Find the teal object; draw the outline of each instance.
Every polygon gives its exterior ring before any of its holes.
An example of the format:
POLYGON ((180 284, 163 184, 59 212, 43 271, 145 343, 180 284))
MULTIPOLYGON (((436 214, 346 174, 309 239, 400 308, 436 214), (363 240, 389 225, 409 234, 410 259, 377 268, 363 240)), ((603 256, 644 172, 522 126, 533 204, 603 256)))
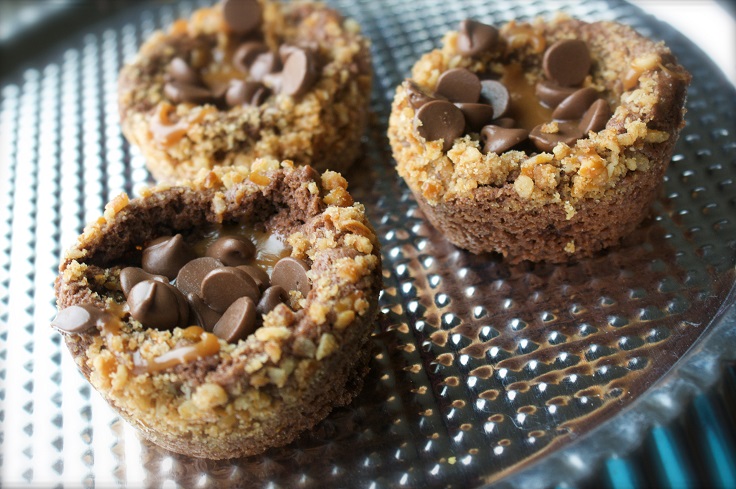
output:
POLYGON ((657 487, 676 488, 686 489, 699 486, 690 461, 685 452, 686 448, 677 432, 670 426, 654 426, 647 440, 650 447, 652 462, 652 469, 657 482, 657 487))
POLYGON ((694 414, 697 420, 697 428, 696 435, 702 462, 709 476, 711 484, 716 487, 731 488, 736 487, 736 451, 732 437, 733 431, 728 429, 728 420, 723 418, 719 409, 716 404, 717 400, 706 394, 698 396, 693 402, 694 414))
POLYGON ((640 476, 635 466, 627 459, 615 457, 607 459, 604 470, 607 478, 607 486, 613 489, 635 489, 643 486, 640 476))

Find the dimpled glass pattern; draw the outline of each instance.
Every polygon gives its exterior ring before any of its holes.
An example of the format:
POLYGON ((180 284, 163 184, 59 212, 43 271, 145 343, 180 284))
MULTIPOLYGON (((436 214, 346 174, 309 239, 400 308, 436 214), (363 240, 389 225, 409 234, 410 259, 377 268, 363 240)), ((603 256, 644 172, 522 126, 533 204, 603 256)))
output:
POLYGON ((62 249, 71 245, 86 223, 100 215, 106 202, 122 190, 132 195, 151 182, 140 154, 123 140, 118 121, 115 78, 123 60, 131 58, 147 35, 205 3, 158 3, 129 12, 74 36, 0 82, 0 447, 2 486, 85 487, 476 487, 491 483, 537 487, 576 480, 593 470, 602 457, 631 449, 651 424, 671 418, 689 395, 713 381, 720 358, 734 357, 734 265, 736 261, 736 133, 734 91, 702 52, 674 30, 620 1, 539 1, 519 2, 419 0, 335 0, 328 3, 359 21, 372 41, 375 75, 372 107, 376 117, 364 139, 365 160, 347 175, 354 197, 365 203, 383 246, 385 288, 373 343, 374 353, 364 390, 349 407, 338 410, 292 445, 252 458, 214 462, 172 454, 141 440, 84 381, 49 323, 55 312, 52 286, 62 249), (409 191, 396 174, 385 134, 392 93, 420 55, 438 45, 442 34, 467 16, 496 25, 511 19, 547 15, 559 9, 587 20, 612 19, 630 24, 646 35, 665 40, 692 74, 687 121, 652 216, 620 246, 594 258, 569 266, 532 265, 508 266, 495 255, 475 256, 453 247, 425 221, 409 191))

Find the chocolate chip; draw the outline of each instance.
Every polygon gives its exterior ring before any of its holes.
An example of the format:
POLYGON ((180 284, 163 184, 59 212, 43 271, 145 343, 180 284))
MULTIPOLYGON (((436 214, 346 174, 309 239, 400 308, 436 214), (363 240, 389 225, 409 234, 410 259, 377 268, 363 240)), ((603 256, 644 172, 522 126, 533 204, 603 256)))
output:
POLYGON ((315 56, 310 51, 298 48, 294 48, 288 55, 284 63, 284 68, 282 74, 282 82, 281 91, 292 96, 300 96, 307 92, 314 85, 318 78, 315 56))
POLYGON ((262 8, 258 0, 223 0, 222 5, 223 17, 230 30, 237 34, 242 35, 248 34, 259 26, 262 20, 262 8))
POLYGON ((225 95, 226 102, 230 107, 243 105, 260 106, 268 97, 271 91, 262 83, 254 81, 232 80, 225 95))
POLYGON ((189 66, 189 65, 182 57, 176 57, 171 60, 168 68, 168 72, 174 80, 186 85, 200 85, 201 81, 199 73, 189 66))
POLYGON ((259 290, 263 291, 270 286, 270 280, 269 276, 266 271, 261 268, 257 266, 249 265, 242 265, 236 267, 243 271, 251 276, 259 287, 259 290))
POLYGON ((190 261, 183 266, 177 275, 175 285, 186 297, 191 293, 200 294, 201 284, 205 276, 213 270, 223 266, 222 262, 212 257, 201 257, 190 261))
POLYGON ((266 75, 279 71, 281 68, 281 62, 275 54, 271 52, 267 52, 258 55, 250 66, 249 73, 252 79, 256 81, 263 81, 266 75))
POLYGON ((541 131, 543 124, 538 125, 529 133, 529 137, 537 148, 542 151, 552 151, 557 144, 562 142, 570 146, 575 144, 577 140, 583 137, 583 133, 578 127, 577 123, 573 122, 557 122, 558 133, 545 133, 541 131))
POLYGON ((535 93, 537 97, 543 105, 549 108, 555 108, 566 98, 577 90, 579 89, 575 87, 563 87, 553 82, 545 80, 541 80, 536 84, 535 93))
POLYGON ((64 332, 78 334, 86 332, 96 328, 98 324, 103 323, 112 319, 110 314, 91 304, 81 304, 68 307, 60 311, 50 325, 64 332))
POLYGON ((311 289, 311 285, 307 275, 308 269, 308 265, 302 260, 291 257, 286 257, 279 260, 274 266, 271 276, 271 284, 283 287, 286 291, 297 290, 306 298, 311 289))
POLYGON ((271 93, 281 93, 282 89, 282 85, 283 79, 282 72, 275 73, 269 73, 263 76, 262 82, 266 87, 270 91, 267 91, 267 95, 271 93))
MULTIPOLYGON (((412 80, 405 80, 403 85, 407 93, 409 103, 415 110, 427 103, 438 99, 435 95, 424 89, 412 80)), ((439 95, 440 99, 444 99, 445 98, 439 95)))
POLYGON ((418 133, 428 141, 443 139, 443 151, 448 151, 452 146, 455 139, 461 136, 464 132, 465 118, 462 112, 453 104, 447 101, 437 100, 425 104, 418 109, 415 116, 423 124, 417 127, 418 133))
POLYGON ((514 119, 507 117, 502 117, 504 118, 494 119, 491 124, 492 125, 498 126, 504 128, 511 128, 515 127, 516 123, 514 119))
POLYGON ((282 287, 277 284, 266 289, 257 305, 256 312, 261 315, 264 315, 271 311, 279 304, 287 302, 289 297, 287 291, 282 287))
POLYGON ((579 85, 585 78, 589 72, 591 65, 591 60, 589 51, 586 43, 581 40, 558 40, 546 50, 543 60, 543 68, 548 78, 556 82, 562 86, 572 86, 579 85))
POLYGON ((583 116, 580 122, 579 127, 583 134, 587 135, 590 131, 597 132, 605 128, 607 122, 611 115, 610 107, 604 99, 598 99, 590 106, 583 116))
POLYGON ((259 55, 269 51, 268 46, 262 42, 258 41, 248 41, 239 46, 233 55, 232 62, 234 66, 244 72, 249 72, 250 67, 257 57, 259 55))
POLYGON ((458 103, 454 104, 461 110, 465 118, 466 128, 472 131, 479 131, 484 126, 490 123, 494 117, 494 109, 491 105, 479 103, 458 103))
POLYGON ((248 263, 255 255, 256 251, 256 247, 249 239, 237 236, 224 236, 219 238, 209 246, 206 251, 206 256, 216 258, 226 266, 234 267, 248 263))
POLYGON ((165 83, 164 88, 164 93, 166 97, 174 103, 188 103, 201 104, 209 102, 213 99, 212 94, 210 90, 206 88, 194 85, 186 84, 175 81, 165 83))
POLYGON ((250 275, 234 267, 222 267, 211 271, 204 278, 202 282, 199 295, 207 305, 217 312, 223 313, 236 299, 246 296, 250 297, 253 301, 257 301, 260 296, 260 292, 256 283, 250 275))
POLYGON ((453 68, 441 74, 437 83, 436 92, 453 102, 460 102, 473 103, 478 102, 481 91, 481 82, 477 75, 465 68, 453 68))
POLYGON ((457 48, 461 55, 468 56, 473 56, 481 53, 493 49, 498 39, 498 30, 494 27, 469 19, 461 21, 457 41, 457 48))
POLYGON ((503 117, 508 110, 510 103, 510 95, 507 88, 500 82, 495 80, 483 80, 481 83, 481 101, 488 103, 494 108, 494 118, 497 119, 503 117))
POLYGON ((146 327, 164 330, 169 330, 179 326, 185 326, 188 320, 189 308, 187 301, 177 288, 169 284, 151 280, 145 280, 135 285, 130 291, 127 300, 131 316, 146 327))
POLYGON ((161 237, 153 241, 143 250, 142 259, 142 267, 146 272, 159 275, 163 275, 172 280, 176 278, 179 271, 183 266, 196 257, 194 250, 185 242, 181 234, 178 234, 172 237, 161 237))
POLYGON ((213 333, 218 337, 230 343, 234 343, 241 339, 245 339, 256 330, 256 322, 257 316, 255 303, 248 297, 241 297, 231 304, 213 328, 213 333))
MULTIPOLYGON (((233 79, 230 83, 225 93, 225 101, 229 107, 241 106, 249 102, 248 98, 246 95, 246 82, 238 79, 233 79)), ((254 84, 259 82, 250 82, 254 84)))
POLYGON ((226 94, 231 84, 220 82, 214 82, 210 88, 212 98, 214 103, 221 103, 225 101, 226 94))
POLYGON ((145 280, 156 280, 161 282, 168 283, 169 279, 162 275, 155 275, 147 272, 141 268, 135 267, 126 267, 120 271, 119 279, 122 291, 127 296, 132 288, 134 286, 138 283, 145 280))
POLYGON ((593 87, 588 87, 577 90, 563 100, 552 113, 553 120, 573 120, 580 119, 587 110, 598 98, 598 93, 593 87))
POLYGON ((507 151, 528 138, 528 131, 520 128, 508 128, 495 125, 486 125, 481 132, 481 137, 484 143, 483 153, 493 153, 500 154, 507 151))
POLYGON ((222 315, 212 309, 196 294, 191 293, 186 296, 190 307, 190 317, 194 318, 197 324, 208 332, 212 332, 215 325, 222 315))

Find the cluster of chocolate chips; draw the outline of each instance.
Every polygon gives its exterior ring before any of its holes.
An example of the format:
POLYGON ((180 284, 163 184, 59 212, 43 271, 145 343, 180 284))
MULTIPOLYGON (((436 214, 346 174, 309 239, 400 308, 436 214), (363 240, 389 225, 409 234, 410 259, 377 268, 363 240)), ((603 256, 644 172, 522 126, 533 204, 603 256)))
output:
MULTIPOLYGON (((551 124, 540 124, 530 130, 516 126, 516 121, 508 116, 512 99, 508 88, 499 80, 482 78, 466 68, 452 68, 440 75, 434 92, 427 91, 411 80, 403 82, 410 105, 416 110, 417 132, 428 141, 443 139, 443 151, 450 150, 456 138, 471 132, 479 132, 484 143, 483 152, 503 153, 529 139, 541 151, 551 151, 559 141, 571 144, 591 131, 602 130, 610 116, 610 110, 605 100, 599 99, 598 92, 590 87, 580 88, 590 69, 591 61, 586 43, 579 40, 563 40, 555 43, 546 50, 543 61, 543 68, 548 80, 540 81, 536 87, 538 102, 553 110, 551 124)), ((496 28, 471 20, 465 20, 461 23, 457 43, 458 50, 462 55, 473 56, 499 49, 499 36, 496 28)))
POLYGON ((146 327, 166 330, 195 324, 229 342, 235 342, 246 337, 257 329, 262 316, 289 299, 289 291, 298 290, 305 298, 311 289, 307 273, 308 267, 304 261, 289 257, 282 258, 275 263, 271 277, 259 266, 251 264, 256 254, 256 248, 250 240, 237 236, 221 236, 207 248, 205 256, 199 258, 181 234, 157 238, 143 250, 141 267, 126 267, 120 271, 120 283, 127 300, 131 316, 146 327))
POLYGON ((259 106, 274 92, 298 97, 306 93, 316 82, 319 76, 318 57, 313 49, 283 44, 279 48, 278 53, 271 52, 265 43, 260 28, 262 21, 262 8, 258 0, 224 0, 222 4, 223 16, 233 39, 240 43, 229 61, 234 68, 242 73, 243 78, 233 78, 229 82, 208 86, 202 76, 201 70, 197 70, 183 57, 174 57, 168 66, 164 93, 168 99, 175 103, 185 102, 198 104, 209 103, 221 106, 234 107, 246 105, 259 106))
POLYGON ((599 97, 599 93, 592 87, 580 87, 588 74, 591 66, 590 54, 586 43, 581 40, 560 40, 551 45, 546 51, 543 60, 543 67, 547 80, 542 80, 537 83, 535 90, 538 99, 544 106, 553 109, 552 118, 556 123, 556 131, 549 131, 545 129, 546 124, 537 125, 528 135, 538 149, 550 152, 560 141, 572 146, 578 139, 585 137, 591 131, 599 131, 604 128, 611 115, 610 109, 607 102, 599 97))

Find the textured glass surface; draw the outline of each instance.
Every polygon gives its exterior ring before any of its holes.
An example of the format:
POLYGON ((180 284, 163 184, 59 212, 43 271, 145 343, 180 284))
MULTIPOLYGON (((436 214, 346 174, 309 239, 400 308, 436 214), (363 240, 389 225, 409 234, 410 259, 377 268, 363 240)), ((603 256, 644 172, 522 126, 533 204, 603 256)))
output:
POLYGON ((383 246, 385 289, 373 343, 374 355, 364 391, 349 407, 338 410, 292 445, 251 458, 214 463, 175 455, 142 441, 84 381, 49 323, 55 314, 53 283, 62 249, 72 244, 85 223, 100 215, 106 202, 122 190, 134 195, 150 181, 141 156, 123 140, 118 121, 115 79, 122 62, 134 55, 143 38, 197 7, 192 3, 160 4, 118 16, 31 60, 29 68, 0 81, 0 424, 1 486, 13 487, 27 483, 43 486, 260 487, 472 487, 498 481, 536 487, 578 478, 592 469, 602 456, 630 449, 652 423, 671 418, 691 392, 714 381, 720 357, 734 357, 734 266, 736 262, 736 98, 733 89, 700 51, 676 32, 626 3, 600 1, 452 2, 437 0, 336 0, 328 3, 359 21, 372 41, 375 75, 372 105, 376 116, 364 140, 365 158, 348 176, 354 197, 365 203, 383 246), (688 103, 687 122, 652 216, 620 246, 589 260, 568 266, 534 265, 508 266, 495 255, 475 256, 453 247, 424 220, 410 193, 395 172, 385 132, 393 92, 419 55, 437 46, 443 33, 468 16, 490 23, 553 13, 559 9, 586 20, 615 19, 632 25, 645 35, 665 40, 693 76, 688 103))

